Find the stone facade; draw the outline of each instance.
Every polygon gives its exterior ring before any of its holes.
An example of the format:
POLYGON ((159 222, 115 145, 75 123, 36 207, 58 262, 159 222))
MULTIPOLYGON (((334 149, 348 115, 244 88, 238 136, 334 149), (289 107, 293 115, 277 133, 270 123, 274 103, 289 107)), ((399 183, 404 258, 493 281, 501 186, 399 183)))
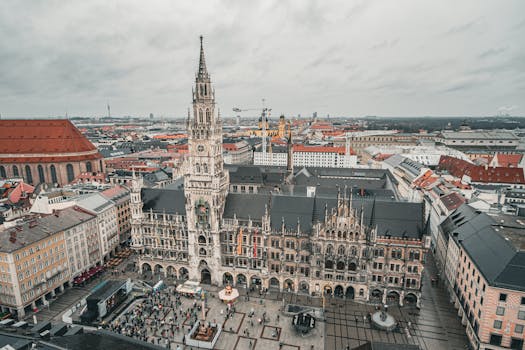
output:
MULTIPOLYGON (((296 227, 280 225, 264 205, 262 216, 250 211, 249 219, 235 216, 229 218, 224 215, 230 182, 228 172, 224 169, 221 151, 222 127, 220 117, 214 113, 214 95, 204 61, 204 53, 201 46, 200 62, 193 95, 193 115, 188 117, 189 154, 184 179, 183 198, 177 199, 174 193, 165 193, 172 208, 144 209, 144 198, 141 198, 142 178, 134 177, 131 192, 132 247, 139 252, 139 267, 141 272, 150 271, 154 274, 194 280, 216 285, 230 284, 248 287, 294 291, 316 295, 326 295, 351 298, 362 301, 391 302, 419 302, 424 259, 431 239, 423 234, 416 237, 386 234, 378 235, 373 215, 365 221, 363 207, 359 208, 353 201, 352 191, 338 191, 336 207, 325 207, 324 218, 313 223, 308 230, 298 222, 296 227)), ((156 192, 155 202, 160 201, 160 192, 156 192)), ((254 192, 245 196, 258 196, 254 192)), ((375 212, 375 199, 371 212, 375 212)))

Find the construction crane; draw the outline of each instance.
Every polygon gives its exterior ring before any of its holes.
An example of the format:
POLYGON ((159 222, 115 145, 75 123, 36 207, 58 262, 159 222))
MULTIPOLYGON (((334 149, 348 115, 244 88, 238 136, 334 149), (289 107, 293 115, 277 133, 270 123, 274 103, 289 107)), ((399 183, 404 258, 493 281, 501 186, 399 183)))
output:
MULTIPOLYGON (((265 100, 263 97, 262 102, 261 123, 262 127, 262 135, 261 133, 262 141, 262 149, 265 154, 266 151, 266 143, 267 133, 266 124, 270 115, 270 113, 272 109, 265 106, 265 100)), ((243 109, 235 107, 231 110, 238 113, 242 112, 247 111, 261 110, 260 108, 253 108, 243 109)))

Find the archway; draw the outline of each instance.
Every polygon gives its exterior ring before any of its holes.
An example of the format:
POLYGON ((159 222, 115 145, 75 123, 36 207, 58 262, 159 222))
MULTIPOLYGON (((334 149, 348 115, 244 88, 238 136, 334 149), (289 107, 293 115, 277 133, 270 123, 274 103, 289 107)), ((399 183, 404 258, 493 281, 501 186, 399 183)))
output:
POLYGON ((338 261, 336 265, 336 269, 339 270, 344 270, 345 268, 345 263, 342 261, 338 261))
POLYGON ((156 264, 154 267, 154 274, 157 275, 161 275, 159 274, 163 273, 164 269, 163 268, 160 264, 156 264))
POLYGON ((348 286, 350 287, 347 287, 345 295, 346 299, 354 299, 355 293, 355 291, 353 287, 352 286, 348 286))
POLYGON ((228 284, 232 286, 234 281, 233 276, 229 273, 227 272, 223 274, 223 285, 228 285, 228 284))
POLYGON ((307 282, 303 281, 302 280, 299 284, 299 293, 309 294, 309 284, 307 282))
POLYGON ((260 289, 260 288, 262 284, 262 279, 257 276, 252 276, 250 280, 250 288, 255 288, 260 289))
POLYGON ((291 279, 287 279, 284 281, 284 285, 283 285, 286 290, 290 292, 294 292, 294 283, 291 279))
POLYGON ((407 305, 416 305, 418 299, 416 295, 412 293, 408 293, 404 298, 404 304, 407 305))
POLYGON ((211 284, 211 275, 210 271, 206 268, 205 268, 201 270, 201 283, 204 284, 211 284))
POLYGON ((167 272, 168 277, 176 278, 177 277, 176 274, 176 269, 172 266, 168 266, 166 270, 167 272))
POLYGON ((327 285, 324 288, 323 293, 324 291, 324 295, 328 296, 332 296, 332 290, 331 286, 327 285))
POLYGON ((204 235, 200 235, 198 238, 198 243, 200 244, 204 244, 206 243, 206 239, 204 235))
POLYGON ((179 271, 179 279, 183 280, 184 281, 188 280, 189 276, 189 273, 188 271, 185 267, 181 267, 179 271))
POLYGON ((342 286, 341 285, 337 285, 334 289, 334 296, 338 298, 342 298, 344 295, 344 290, 342 286))
POLYGON ((394 291, 390 291, 387 295, 387 304, 390 305, 395 305, 399 304, 399 302, 400 296, 398 292, 394 291))
POLYGON ((381 302, 382 300, 383 291, 382 291, 378 289, 373 289, 375 290, 372 290, 370 297, 371 300, 377 302, 381 302))
POLYGON ((246 275, 241 274, 237 275, 237 280, 236 284, 240 286, 245 286, 247 285, 247 281, 245 276, 246 275))
POLYGON ((152 271, 151 265, 148 263, 143 263, 142 266, 142 273, 151 273, 152 271))
POLYGON ((278 290, 280 290, 280 283, 278 279, 274 277, 272 277, 269 282, 269 289, 278 290))

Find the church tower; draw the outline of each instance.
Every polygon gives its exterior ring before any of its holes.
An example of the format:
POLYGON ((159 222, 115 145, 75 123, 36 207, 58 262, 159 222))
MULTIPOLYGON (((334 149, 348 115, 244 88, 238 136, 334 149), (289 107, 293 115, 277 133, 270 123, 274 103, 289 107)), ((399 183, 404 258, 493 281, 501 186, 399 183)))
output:
POLYGON ((190 279, 197 280, 206 283, 220 283, 222 276, 218 275, 221 264, 220 241, 220 222, 224 209, 229 182, 228 173, 224 170, 222 152, 222 122, 219 114, 215 112, 215 95, 206 66, 203 45, 203 37, 201 36, 200 57, 198 70, 193 91, 193 114, 188 113, 187 127, 188 135, 189 155, 186 166, 186 172, 184 180, 184 188, 186 200, 186 212, 188 228, 188 241, 190 264, 190 279))

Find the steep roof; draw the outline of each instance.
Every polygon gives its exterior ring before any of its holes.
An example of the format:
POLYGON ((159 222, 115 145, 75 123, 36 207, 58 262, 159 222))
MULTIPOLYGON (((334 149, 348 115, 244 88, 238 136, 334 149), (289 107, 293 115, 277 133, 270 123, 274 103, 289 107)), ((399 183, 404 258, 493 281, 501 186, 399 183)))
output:
POLYGON ((154 188, 143 188, 141 192, 141 196, 143 203, 143 211, 151 211, 159 213, 165 212, 168 214, 173 214, 186 215, 184 191, 179 189, 161 188, 162 189, 154 188))
POLYGON ((97 159, 101 157, 96 148, 69 120, 0 120, 0 158, 6 162, 19 162, 23 161, 28 162, 45 160, 49 158, 67 158, 67 160, 77 160, 97 159), (33 155, 29 157, 14 157, 11 155, 33 155))
POLYGON ((438 169, 442 170, 446 170, 451 174, 461 179, 465 175, 470 177, 473 182, 488 183, 512 183, 525 184, 525 178, 524 169, 520 168, 504 167, 487 167, 475 165, 464 160, 448 156, 441 156, 438 166, 438 169))
POLYGON ((248 219, 250 218, 256 221, 260 221, 265 212, 265 205, 269 206, 270 194, 253 194, 229 193, 227 197, 223 217, 226 218, 233 218, 234 214, 238 219, 248 219))

